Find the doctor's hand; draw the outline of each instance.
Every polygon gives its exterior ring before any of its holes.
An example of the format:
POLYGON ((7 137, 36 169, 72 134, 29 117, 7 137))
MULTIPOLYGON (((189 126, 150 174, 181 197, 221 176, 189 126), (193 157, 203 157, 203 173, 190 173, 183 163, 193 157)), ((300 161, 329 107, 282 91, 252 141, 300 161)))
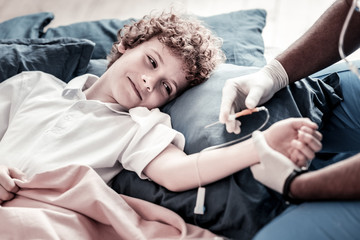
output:
POLYGON ((299 169, 292 161, 282 154, 272 149, 267 143, 263 134, 259 131, 255 131, 252 136, 253 143, 260 159, 260 163, 251 166, 251 170, 255 179, 263 184, 268 187, 282 194, 284 186, 286 180, 295 169, 299 169))
POLYGON ((229 115, 244 109, 247 108, 251 109, 266 102, 279 90, 289 84, 288 77, 286 71, 278 61, 274 59, 259 71, 255 73, 227 80, 222 91, 222 100, 220 109, 219 120, 222 123, 226 125, 226 128, 229 133, 240 133, 240 121, 235 119, 229 119, 229 115))
POLYGON ((24 173, 19 170, 15 168, 9 168, 5 166, 1 165, 0 166, 0 204, 1 204, 6 201, 11 200, 15 195, 18 192, 19 188, 15 183, 14 179, 20 179, 20 180, 24 179, 24 173))

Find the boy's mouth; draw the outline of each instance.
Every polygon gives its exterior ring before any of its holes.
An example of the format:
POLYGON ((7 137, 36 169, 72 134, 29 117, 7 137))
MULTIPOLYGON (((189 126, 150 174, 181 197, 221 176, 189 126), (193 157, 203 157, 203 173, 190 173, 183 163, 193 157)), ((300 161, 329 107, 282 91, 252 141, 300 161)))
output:
POLYGON ((130 82, 130 86, 131 85, 134 91, 139 98, 141 101, 142 99, 142 98, 139 91, 137 89, 135 85, 129 77, 128 78, 130 82))

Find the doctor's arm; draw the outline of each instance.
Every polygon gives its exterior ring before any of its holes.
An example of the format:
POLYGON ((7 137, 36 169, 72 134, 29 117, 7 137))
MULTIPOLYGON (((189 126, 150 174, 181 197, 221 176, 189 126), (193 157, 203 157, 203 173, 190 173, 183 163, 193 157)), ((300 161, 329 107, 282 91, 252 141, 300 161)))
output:
POLYGON ((309 200, 339 199, 360 199, 360 187, 359 183, 360 179, 360 153, 352 157, 328 166, 322 169, 316 171, 303 174, 295 178, 290 186, 290 192, 294 199, 309 200))
MULTIPOLYGON (((223 89, 222 100, 219 117, 220 122, 225 123, 228 132, 240 133, 240 123, 236 120, 229 119, 228 116, 233 113, 245 108, 253 108, 266 102, 278 91, 287 85, 298 80, 308 76, 340 60, 340 56, 338 46, 341 31, 353 0, 337 0, 328 9, 308 31, 282 53, 257 72, 252 74, 228 79, 223 89)), ((356 11, 353 13, 344 38, 344 51, 345 55, 349 54, 356 50, 360 45, 360 13, 356 11)))
MULTIPOLYGON (((340 55, 338 49, 340 34, 351 5, 353 0, 336 0, 303 36, 301 37, 276 58, 284 68, 288 76, 290 83, 298 80, 324 68, 340 60, 340 55)), ((353 14, 348 26, 344 39, 344 53, 347 55, 355 51, 360 45, 360 13, 356 11, 353 14)))

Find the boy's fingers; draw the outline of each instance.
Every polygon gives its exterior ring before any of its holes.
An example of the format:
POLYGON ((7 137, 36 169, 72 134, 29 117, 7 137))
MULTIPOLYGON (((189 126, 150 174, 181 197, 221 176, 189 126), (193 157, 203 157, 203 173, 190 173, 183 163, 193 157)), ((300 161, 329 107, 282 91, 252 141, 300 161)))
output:
POLYGON ((14 194, 8 191, 4 188, 2 187, 4 186, 0 186, 0 199, 2 202, 5 201, 11 200, 14 196, 14 194))
POLYGON ((20 170, 16 168, 9 168, 9 173, 10 177, 15 178, 21 180, 25 180, 26 178, 25 179, 25 174, 20 170))
POLYGON ((294 128, 299 130, 303 127, 308 127, 315 130, 318 129, 318 125, 310 120, 311 119, 305 118, 296 118, 295 122, 294 120, 293 122, 293 126, 294 128))
POLYGON ((320 133, 316 131, 312 133, 309 133, 302 130, 301 130, 299 131, 298 132, 298 137, 299 141, 303 142, 305 145, 311 149, 311 151, 316 152, 320 150, 321 150, 322 146, 321 142, 320 142, 322 137, 321 133, 320 133))

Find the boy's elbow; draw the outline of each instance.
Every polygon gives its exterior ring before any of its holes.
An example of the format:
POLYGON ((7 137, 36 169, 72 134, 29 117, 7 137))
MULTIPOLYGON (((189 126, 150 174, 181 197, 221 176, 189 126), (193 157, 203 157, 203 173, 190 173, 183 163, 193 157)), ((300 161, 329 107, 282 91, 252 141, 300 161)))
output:
POLYGON ((181 182, 175 181, 169 179, 167 180, 166 180, 160 183, 161 182, 157 183, 162 186, 168 190, 172 192, 181 192, 187 190, 185 186, 182 186, 181 182))

